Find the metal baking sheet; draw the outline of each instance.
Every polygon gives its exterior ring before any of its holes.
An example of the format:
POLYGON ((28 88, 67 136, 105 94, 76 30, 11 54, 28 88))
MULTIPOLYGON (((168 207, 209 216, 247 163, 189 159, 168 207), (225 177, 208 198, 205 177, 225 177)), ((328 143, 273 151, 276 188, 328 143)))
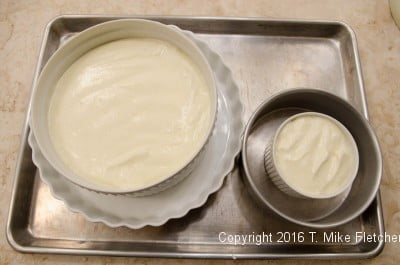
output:
MULTIPOLYGON (((62 202, 53 198, 48 188, 40 179, 31 159, 31 151, 27 143, 29 125, 25 122, 17 165, 7 227, 7 237, 10 244, 20 252, 68 254, 191 258, 266 259, 303 258, 311 259, 368 258, 378 255, 385 244, 381 242, 370 243, 355 239, 354 234, 359 231, 368 234, 384 234, 384 227, 379 193, 369 208, 358 218, 343 226, 326 230, 310 229, 290 223, 258 207, 248 193, 237 168, 227 177, 221 190, 211 196, 203 207, 191 211, 183 218, 171 220, 162 226, 132 230, 124 227, 110 228, 103 224, 88 222, 83 216, 69 211, 62 202), (242 246, 226 242, 221 243, 219 235, 231 235, 272 234, 272 238, 261 243, 253 242, 242 246), (279 242, 280 232, 297 236, 303 233, 316 232, 318 243, 306 236, 303 242, 279 242), (353 236, 350 242, 322 242, 324 231, 353 236)), ((274 92, 295 87, 313 87, 331 91, 348 100, 363 114, 368 117, 355 35, 349 27, 341 22, 202 17, 135 17, 155 20, 167 24, 173 24, 193 32, 221 54, 224 60, 231 68, 238 83, 245 108, 244 117, 246 121, 257 106, 274 92)), ((129 17, 107 16, 61 16, 50 22, 45 30, 35 80, 48 59, 66 39, 89 27, 105 21, 129 17)))

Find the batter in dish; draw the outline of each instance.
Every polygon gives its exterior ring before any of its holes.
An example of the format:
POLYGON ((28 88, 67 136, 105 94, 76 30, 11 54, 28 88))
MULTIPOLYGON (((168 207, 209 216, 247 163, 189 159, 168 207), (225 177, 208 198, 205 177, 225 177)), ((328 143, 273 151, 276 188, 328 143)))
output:
POLYGON ((307 194, 319 195, 333 194, 344 188, 348 183, 358 166, 358 151, 353 143, 350 135, 346 133, 332 121, 326 117, 310 114, 297 117, 285 124, 280 131, 275 143, 274 150, 274 160, 281 176, 282 176, 289 185, 307 194))
POLYGON ((200 71, 193 61, 178 48, 171 44, 162 40, 141 38, 130 38, 111 42, 100 46, 85 54, 71 65, 58 82, 51 100, 48 116, 51 140, 64 163, 77 175, 103 187, 110 187, 123 190, 143 188, 156 183, 175 173, 191 160, 206 138, 210 127, 211 108, 210 91, 200 71))

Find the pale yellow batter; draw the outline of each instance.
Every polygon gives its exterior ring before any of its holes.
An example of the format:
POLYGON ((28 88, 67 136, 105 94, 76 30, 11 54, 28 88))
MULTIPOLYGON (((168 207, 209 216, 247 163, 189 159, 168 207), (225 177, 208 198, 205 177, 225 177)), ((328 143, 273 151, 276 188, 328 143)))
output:
POLYGON ((321 116, 309 115, 304 115, 296 118, 284 125, 277 137, 274 147, 274 160, 281 175, 289 185, 306 194, 321 196, 338 192, 347 185, 357 169, 358 165, 358 152, 355 145, 352 142, 351 136, 345 133, 342 129, 329 119, 321 116))
POLYGON ((49 127, 51 139, 62 160, 75 174, 103 187, 110 187, 118 189, 139 189, 157 183, 182 168, 196 153, 207 136, 209 130, 211 111, 210 89, 207 85, 200 71, 193 61, 179 49, 170 43, 155 39, 131 38, 111 42, 91 50, 71 65, 58 82, 51 100, 49 112, 49 127))

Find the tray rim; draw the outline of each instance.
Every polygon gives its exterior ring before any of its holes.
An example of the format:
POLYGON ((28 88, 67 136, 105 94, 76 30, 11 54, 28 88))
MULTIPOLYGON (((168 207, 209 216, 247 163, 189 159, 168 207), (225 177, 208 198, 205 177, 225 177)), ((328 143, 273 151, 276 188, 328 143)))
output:
MULTIPOLYGON (((15 206, 16 194, 19 186, 22 156, 28 144, 27 141, 29 130, 29 117, 31 106, 31 100, 34 88, 41 70, 45 48, 51 28, 58 20, 69 19, 124 19, 131 18, 157 20, 158 19, 169 19, 207 21, 207 20, 226 21, 273 22, 304 24, 308 23, 313 24, 339 25, 345 28, 350 35, 352 44, 352 51, 354 55, 354 60, 357 66, 356 73, 360 86, 360 91, 362 114, 369 121, 368 106, 366 99, 361 65, 359 56, 357 39, 354 30, 345 22, 334 20, 294 19, 274 19, 258 17, 200 16, 176 16, 154 15, 96 15, 84 14, 76 15, 70 14, 56 16, 47 23, 41 36, 41 43, 31 88, 20 140, 20 146, 18 152, 15 169, 13 173, 12 190, 6 225, 6 238, 9 244, 14 250, 25 253, 60 254, 98 256, 118 256, 164 258, 183 258, 206 259, 327 259, 331 258, 338 259, 365 259, 375 257, 381 253, 385 245, 384 241, 379 241, 377 245, 374 249, 360 253, 298 253, 294 254, 280 253, 249 253, 245 254, 213 253, 177 252, 161 252, 128 251, 84 249, 71 249, 56 247, 40 247, 26 246, 18 242, 11 228, 15 206)), ((378 230, 382 235, 385 231, 380 190, 379 190, 374 201, 376 202, 377 226, 378 230)))

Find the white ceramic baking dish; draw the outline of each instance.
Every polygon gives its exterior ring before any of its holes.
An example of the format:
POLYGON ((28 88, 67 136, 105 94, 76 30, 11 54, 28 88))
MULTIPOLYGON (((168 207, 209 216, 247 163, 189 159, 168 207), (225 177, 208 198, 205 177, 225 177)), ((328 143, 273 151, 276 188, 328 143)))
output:
POLYGON ((198 159, 208 142, 213 130, 215 124, 217 108, 217 94, 214 76, 208 61, 194 42, 182 33, 179 29, 156 22, 147 20, 137 19, 124 19, 103 23, 85 30, 64 44, 49 60, 41 73, 33 94, 30 124, 40 149, 44 156, 54 168, 63 176, 75 184, 93 191, 110 194, 128 194, 134 196, 141 196, 150 195, 161 191, 177 183, 189 174, 196 165, 198 159), (112 188, 105 188, 87 180, 75 174, 62 160, 55 149, 50 137, 48 127, 48 118, 49 104, 56 85, 59 79, 72 63, 88 51, 98 46, 114 40, 133 37, 148 38, 154 38, 170 42, 182 50, 186 55, 190 57, 199 68, 210 90, 210 98, 211 102, 210 115, 210 120, 207 133, 200 146, 194 153, 193 157, 176 172, 156 183, 149 186, 134 190, 130 189, 123 190, 112 188))

